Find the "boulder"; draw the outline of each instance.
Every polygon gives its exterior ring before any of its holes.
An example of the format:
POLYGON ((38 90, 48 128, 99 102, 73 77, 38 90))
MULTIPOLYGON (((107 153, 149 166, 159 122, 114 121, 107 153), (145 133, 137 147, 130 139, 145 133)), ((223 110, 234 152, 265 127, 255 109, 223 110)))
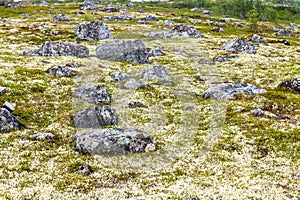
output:
POLYGON ((133 17, 127 16, 106 16, 108 17, 103 17, 102 20, 107 21, 128 21, 133 20, 133 17))
POLYGON ((27 50, 22 53, 23 56, 70 56, 85 57, 89 57, 89 49, 86 47, 82 45, 72 42, 57 42, 47 41, 37 50, 27 50))
POLYGON ((72 70, 66 67, 62 66, 55 66, 47 70, 49 74, 53 75, 54 76, 67 77, 71 77, 76 76, 76 73, 72 70))
POLYGON ((83 40, 100 40, 112 38, 112 34, 110 30, 101 22, 88 22, 90 23, 85 23, 78 26, 76 30, 75 36, 83 40))
POLYGON ((136 78, 131 78, 127 79, 123 85, 122 84, 121 88, 126 89, 134 90, 142 88, 147 88, 148 86, 148 85, 140 81, 135 79, 136 78))
POLYGON ((253 42, 260 43, 267 43, 267 40, 264 38, 263 38, 256 34, 254 34, 251 39, 252 39, 253 42))
POLYGON ((145 105, 139 102, 132 102, 134 103, 130 103, 128 104, 129 108, 133 108, 142 107, 147 107, 145 105))
POLYGON ((80 10, 94 10, 98 8, 95 6, 95 2, 92 0, 85 0, 84 2, 80 4, 80 10))
POLYGON ((171 78, 168 71, 165 67, 157 65, 149 68, 143 71, 141 75, 141 78, 145 79, 158 80, 156 79, 161 80, 170 81, 171 79, 171 78))
POLYGON ((239 22, 233 22, 233 25, 237 27, 243 27, 243 25, 239 22))
POLYGON ((129 40, 115 40, 111 42, 108 43, 100 44, 96 49, 97 54, 99 58, 104 60, 125 61, 139 63, 147 63, 149 62, 148 57, 148 53, 145 46, 141 40, 133 39, 129 40))
POLYGON ((254 95, 266 93, 266 90, 258 88, 254 85, 250 84, 242 84, 224 83, 220 83, 222 84, 217 84, 207 89, 203 96, 203 98, 208 99, 206 98, 211 98, 220 100, 235 99, 235 95, 242 94, 247 94, 254 95))
POLYGON ((115 12, 119 12, 119 9, 115 7, 106 7, 104 8, 100 8, 99 10, 101 11, 110 13, 115 12))
POLYGON ((165 26, 174 26, 177 24, 174 22, 169 20, 165 20, 163 24, 165 26))
POLYGON ((84 109, 86 110, 79 111, 75 113, 74 122, 75 127, 80 128, 99 128, 103 126, 112 125, 113 125, 117 124, 117 120, 116 111, 110 106, 96 106, 98 107, 84 109))
POLYGON ((5 0, 0 0, 0 6, 5 6, 6 8, 7 2, 6 0, 5 0))
POLYGON ((150 57, 159 56, 163 56, 164 54, 160 47, 156 48, 154 48, 149 51, 148 56, 150 57))
POLYGON ((5 87, 0 86, 0 95, 5 94, 7 92, 7 88, 5 87))
POLYGON ((210 26, 214 25, 215 26, 224 27, 228 27, 228 25, 224 23, 212 21, 213 22, 208 22, 209 27, 210 26))
POLYGON ((277 34, 277 36, 282 36, 291 37, 293 35, 293 31, 288 29, 283 29, 285 30, 279 30, 277 34))
POLYGON ((18 121, 16 117, 9 112, 10 111, 5 108, 0 108, 0 132, 5 132, 14 130, 18 130, 25 126, 19 121, 18 121))
POLYGON ((131 76, 125 73, 119 72, 113 72, 113 75, 112 73, 111 78, 116 82, 121 82, 127 79, 132 78, 131 76))
POLYGON ((116 154, 130 152, 146 152, 151 150, 155 150, 155 146, 151 137, 146 133, 142 131, 135 129, 109 128, 111 129, 106 129, 84 130, 78 131, 74 136, 74 141, 76 145, 76 150, 82 153, 86 154, 116 154))
POLYGON ((54 141, 56 137, 51 133, 39 132, 41 133, 37 133, 30 136, 31 139, 33 140, 46 141, 44 140, 50 141, 54 141))
POLYGON ((256 53, 256 46, 250 42, 243 38, 236 38, 230 41, 229 41, 222 46, 222 50, 226 50, 233 53, 242 52, 251 54, 252 53, 256 53))
POLYGON ((78 97, 86 101, 87 102, 99 105, 103 104, 110 103, 111 99, 111 95, 109 94, 108 89, 102 86, 96 84, 88 83, 87 84, 81 85, 74 88, 73 93, 78 97))
POLYGON ((279 87, 283 87, 288 88, 288 89, 293 91, 299 94, 300 94, 300 78, 292 78, 294 79, 287 80, 283 82, 279 85, 279 87))
POLYGON ((54 16, 51 20, 52 22, 63 21, 73 21, 70 19, 71 18, 63 14, 59 14, 61 15, 54 16))
POLYGON ((147 16, 141 20, 150 21, 159 21, 159 19, 157 17, 149 15, 150 16, 147 16))

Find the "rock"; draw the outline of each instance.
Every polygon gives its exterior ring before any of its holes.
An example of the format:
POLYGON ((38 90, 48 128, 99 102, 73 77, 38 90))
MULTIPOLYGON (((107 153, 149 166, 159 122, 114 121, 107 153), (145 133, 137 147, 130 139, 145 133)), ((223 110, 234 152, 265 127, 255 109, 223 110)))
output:
POLYGON ((260 109, 254 109, 250 111, 250 114, 255 115, 253 116, 261 117, 265 116, 265 113, 260 109))
POLYGON ((88 22, 90 23, 85 23, 80 25, 77 27, 75 36, 83 40, 100 40, 112 38, 112 34, 110 30, 101 22, 88 22))
POLYGON ((277 34, 277 36, 282 36, 291 37, 293 35, 293 31, 288 29, 283 29, 285 30, 279 30, 277 34))
POLYGON ((41 133, 37 133, 30 136, 30 138, 34 140, 45 141, 45 140, 50 141, 54 141, 56 137, 51 133, 39 132, 41 133))
POLYGON ((0 6, 5 6, 6 8, 7 4, 7 1, 5 0, 0 0, 0 6))
POLYGON ((7 88, 5 87, 1 87, 0 85, 0 95, 5 94, 7 92, 7 88))
POLYGON ((221 28, 220 27, 219 32, 224 33, 225 32, 223 28, 221 28))
POLYGON ((78 97, 86 101, 87 102, 99 105, 103 104, 110 103, 111 99, 111 95, 109 94, 108 89, 102 86, 96 84, 88 83, 87 84, 81 85, 74 88, 73 93, 78 97))
POLYGON ((98 45, 97 49, 96 47, 96 52, 99 58, 104 60, 125 61, 138 63, 142 64, 143 63, 147 63, 149 62, 148 57, 148 53, 145 47, 145 46, 141 40, 132 39, 130 40, 115 40, 111 42, 98 45))
POLYGON ((136 152, 145 152, 148 146, 154 146, 153 141, 151 137, 146 133, 136 129, 129 129, 113 128, 108 129, 84 130, 78 131, 74 136, 74 141, 76 145, 76 150, 82 153, 87 154, 85 153, 92 154, 110 154, 131 152, 135 153, 136 152))
POLYGON ((192 197, 188 198, 183 199, 185 200, 199 200, 199 198, 195 197, 192 197))
POLYGON ((198 8, 194 8, 190 10, 193 12, 202 12, 204 14, 212 14, 212 12, 203 8, 204 7, 200 7, 198 8))
POLYGON ((211 26, 213 25, 221 27, 228 27, 228 25, 224 23, 218 22, 212 21, 214 22, 208 22, 208 25, 211 26))
POLYGON ((129 21, 133 20, 133 17, 127 16, 106 16, 108 17, 103 17, 102 20, 107 21, 129 21))
POLYGON ((206 81, 206 78, 201 74, 195 74, 194 77, 199 80, 202 81, 206 81))
POLYGON ((241 23, 239 22, 233 22, 233 25, 237 27, 243 27, 241 23))
POLYGON ((121 88, 126 89, 134 90, 142 88, 147 88, 148 86, 148 85, 140 81, 135 79, 136 78, 129 78, 121 87, 121 88))
POLYGON ((177 24, 174 22, 169 20, 165 20, 163 24, 165 26, 174 26, 177 24))
POLYGON ((254 42, 261 43, 267 43, 267 40, 264 38, 263 38, 256 34, 255 33, 252 37, 252 41, 254 42))
POLYGON ((159 19, 157 17, 149 15, 150 16, 147 16, 141 20, 150 21, 159 21, 159 19))
POLYGON ((283 44, 287 46, 290 46, 291 45, 289 41, 285 40, 283 40, 283 44))
POLYGON ((85 14, 84 12, 78 11, 80 12, 75 12, 76 17, 77 16, 81 16, 85 14))
POLYGON ((288 89, 293 91, 299 94, 300 94, 300 78, 294 78, 290 80, 287 80, 283 82, 278 86, 280 87, 284 87, 288 88, 288 89))
POLYGON ((53 75, 54 76, 67 77, 71 77, 76 76, 76 73, 72 70, 66 67, 62 66, 55 66, 47 70, 49 74, 53 75))
POLYGON ((60 34, 61 32, 58 30, 42 30, 42 33, 48 34, 49 35, 56 36, 60 34))
POLYGON ((290 23, 290 26, 295 29, 299 29, 300 28, 300 24, 290 23))
POLYGON ((2 108, 4 108, 8 110, 9 112, 13 112, 15 109, 16 104, 15 103, 11 103, 6 101, 5 102, 2 106, 2 108))
POLYGON ((86 110, 79 111, 75 113, 74 122, 75 127, 80 128, 99 128, 103 126, 112 125, 113 125, 117 124, 117 120, 116 111, 110 106, 96 106, 98 107, 84 109, 86 110))
POLYGON ((80 65, 81 64, 77 62, 74 62, 66 64, 66 67, 74 68, 78 68, 80 65))
POLYGON ((222 50, 226 50, 232 52, 232 53, 243 52, 251 54, 252 53, 256 53, 256 49, 255 45, 247 41, 246 39, 242 38, 236 38, 226 43, 222 46, 222 50))
POLYGON ((91 167, 91 166, 83 164, 82 164, 78 166, 76 170, 77 173, 87 176, 91 174, 93 171, 91 167))
POLYGON ((21 122, 17 120, 15 116, 10 113, 6 108, 0 108, 0 132, 5 132, 14 130, 18 130, 25 126, 21 123, 21 122))
POLYGON ((51 20, 52 22, 63 21, 73 21, 70 19, 71 18, 63 14, 59 14, 61 15, 58 15, 52 18, 51 20))
POLYGON ((135 108, 140 107, 144 107, 146 106, 139 102, 132 102, 134 103, 130 103, 128 104, 129 108, 135 108))
POLYGON ((32 4, 34 5, 37 6, 49 6, 50 3, 46 1, 42 1, 39 3, 32 4))
POLYGON ((16 2, 9 2, 4 6, 7 8, 16 8, 21 7, 20 3, 16 2))
POLYGON ((177 33, 181 36, 185 36, 191 38, 204 38, 204 36, 194 27, 182 25, 178 25, 173 28, 171 32, 176 33, 177 33))
POLYGON ((85 0, 84 2, 80 4, 80 10, 94 10, 98 8, 95 6, 95 2, 92 0, 85 0))
POLYGON ((76 44, 78 43, 68 42, 56 42, 48 41, 44 43, 43 44, 41 48, 37 50, 28 50, 23 52, 22 55, 25 56, 70 56, 85 57, 89 57, 89 49, 86 47, 82 45, 76 44))
POLYGON ((217 56, 215 59, 216 62, 225 62, 230 61, 228 56, 217 56))
POLYGON ((280 30, 274 27, 271 29, 273 32, 279 32, 280 30))
POLYGON ((128 7, 134 7, 138 6, 138 5, 131 2, 129 2, 125 5, 128 7))
POLYGON ((157 65, 159 66, 154 66, 147 69, 142 72, 141 77, 141 78, 146 79, 150 79, 155 80, 159 79, 160 80, 170 81, 171 79, 171 78, 167 69, 166 68, 166 67, 161 66, 157 65))
POLYGON ((160 47, 152 49, 151 49, 148 54, 149 57, 159 56, 163 56, 164 54, 160 47))
POLYGON ((137 24, 146 24, 148 23, 144 20, 138 20, 137 24))
POLYGON ((240 94, 247 94, 254 95, 266 93, 266 90, 258 88, 254 85, 250 84, 242 84, 224 83, 220 83, 222 84, 217 84, 207 89, 203 96, 203 98, 208 99, 206 98, 211 98, 220 100, 235 99, 235 95, 240 94))
POLYGON ((110 13, 115 12, 119 12, 119 9, 114 7, 106 7, 104 8, 100 8, 99 10, 101 11, 110 13))
POLYGON ((111 78, 116 82, 120 82, 133 77, 131 77, 131 76, 125 73, 119 72, 113 72, 113 75, 112 73, 111 78))

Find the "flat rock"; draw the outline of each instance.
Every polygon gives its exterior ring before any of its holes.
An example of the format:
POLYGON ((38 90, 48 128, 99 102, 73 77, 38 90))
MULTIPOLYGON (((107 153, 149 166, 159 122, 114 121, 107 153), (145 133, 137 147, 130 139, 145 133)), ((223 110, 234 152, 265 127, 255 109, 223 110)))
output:
POLYGON ((10 111, 5 108, 0 108, 0 132, 5 132, 14 130, 18 130, 25 126, 20 122, 18 121, 16 117, 9 112, 10 111))
POLYGON ((217 84, 207 89, 203 96, 203 98, 208 99, 206 98, 211 98, 220 100, 235 99, 235 95, 242 94, 247 94, 254 95, 266 93, 266 90, 258 88, 254 85, 250 84, 242 84, 224 83, 220 83, 222 84, 217 84))
POLYGON ((160 47, 156 48, 154 48, 149 51, 148 54, 149 57, 161 56, 165 55, 164 54, 160 47))
POLYGON ((233 53, 242 52, 252 54, 252 53, 256 53, 256 46, 250 42, 243 38, 236 38, 234 39, 229 41, 222 46, 222 50, 226 50, 233 53))
POLYGON ((85 57, 89 57, 89 49, 86 47, 82 45, 72 42, 56 42, 48 41, 44 43, 43 43, 40 49, 34 50, 28 50, 24 51, 21 55, 26 56, 70 56, 85 57))
POLYGON ((119 9, 115 7, 103 7, 105 8, 101 8, 98 10, 109 13, 115 12, 119 12, 119 9))
POLYGON ((109 125, 113 125, 117 124, 117 120, 116 111, 110 106, 99 106, 92 108, 88 108, 86 109, 75 113, 74 122, 75 127, 80 128, 98 128, 109 125))
POLYGON ((148 16, 147 16, 141 20, 150 21, 159 21, 159 19, 157 17, 150 15, 148 16))
POLYGON ((106 16, 108 17, 103 17, 102 20, 107 21, 129 21, 133 20, 133 17, 127 16, 106 16))
POLYGON ((64 14, 59 14, 61 15, 54 16, 51 20, 52 22, 65 21, 72 21, 71 18, 64 14))
POLYGON ((279 30, 277 34, 277 36, 282 36, 291 37, 293 35, 293 31, 288 29, 283 29, 285 30, 279 30))
POLYGON ((126 82, 125 80, 124 84, 121 85, 121 88, 126 89, 134 90, 142 88, 147 88, 148 86, 147 84, 135 79, 136 78, 128 78, 130 79, 126 79, 126 82))
POLYGON ((147 69, 142 72, 141 77, 143 79, 160 80, 170 81, 171 79, 171 78, 167 69, 168 68, 158 65, 156 66, 154 66, 147 69))
POLYGON ((102 40, 112 38, 112 34, 110 30, 101 22, 89 22, 79 25, 76 29, 76 31, 75 36, 83 40, 90 40, 88 41, 97 40, 102 40))
POLYGON ((125 61, 139 63, 147 63, 149 62, 148 57, 148 53, 144 44, 141 40, 131 39, 129 40, 115 40, 111 42, 107 43, 100 44, 96 49, 97 55, 100 59, 107 60, 121 61, 125 61))
POLYGON ((119 72, 113 72, 111 76, 112 79, 116 82, 121 82, 127 79, 131 78, 133 77, 125 73, 119 72))
POLYGON ((142 131, 135 129, 109 128, 111 129, 80 130, 74 135, 74 140, 76 144, 76 150, 82 153, 95 154, 110 154, 131 152, 135 153, 136 152, 146 152, 149 150, 154 150, 155 146, 151 137, 146 133, 142 131))
POLYGON ((253 42, 260 43, 267 43, 267 40, 264 38, 263 38, 260 36, 256 34, 254 34, 251 39, 252 39, 253 42))
POLYGON ((55 66, 47 70, 49 74, 53 75, 54 76, 67 77, 71 77, 76 76, 76 73, 72 70, 64 66, 55 66))
POLYGON ((95 84, 90 83, 82 85, 81 85, 75 88, 74 87, 73 93, 78 97, 86 101, 87 102, 99 105, 109 103, 111 100, 111 96, 108 91, 108 89, 102 86, 95 84))
POLYGON ((288 89, 293 91, 299 94, 300 94, 300 78, 292 78, 294 79, 287 80, 283 82, 279 85, 279 87, 283 87, 288 88, 288 89))
POLYGON ((55 136, 55 135, 51 133, 39 132, 41 133, 37 133, 30 136, 31 139, 33 140, 46 141, 44 140, 50 141, 54 141, 56 137, 55 136))
POLYGON ((98 8, 95 6, 95 2, 92 0, 85 0, 84 2, 80 4, 80 10, 94 10, 98 8))

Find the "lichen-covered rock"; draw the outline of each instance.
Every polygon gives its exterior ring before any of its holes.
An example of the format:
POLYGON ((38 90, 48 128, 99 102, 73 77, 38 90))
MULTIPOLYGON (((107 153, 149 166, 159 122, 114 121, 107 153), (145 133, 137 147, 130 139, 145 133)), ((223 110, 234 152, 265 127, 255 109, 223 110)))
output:
POLYGON ((150 21, 159 21, 159 19, 157 17, 149 15, 150 16, 147 16, 141 20, 150 21))
POLYGON ((149 62, 148 57, 148 53, 145 46, 141 40, 131 39, 129 40, 115 40, 111 42, 98 45, 97 49, 96 47, 97 56, 101 59, 105 60, 124 61, 139 63, 147 63, 149 62))
POLYGON ((108 17, 103 17, 102 20, 107 21, 129 21, 133 20, 133 17, 127 16, 106 16, 108 17))
POLYGON ((111 101, 111 97, 108 91, 108 89, 102 86, 95 84, 88 83, 88 84, 81 85, 75 88, 73 91, 76 96, 90 103, 97 104, 99 105, 108 103, 111 101))
POLYGON ((235 95, 242 94, 247 94, 254 95, 266 93, 266 90, 258 88, 254 85, 250 84, 242 84, 224 83, 220 83, 222 84, 217 84, 207 89, 203 96, 204 99, 211 98, 221 100, 234 99, 235 97, 235 95))
POLYGON ((81 64, 78 62, 74 62, 66 64, 66 67, 74 68, 78 68, 81 64))
POLYGON ((83 175, 87 176, 91 174, 93 171, 91 167, 91 166, 83 164, 79 165, 76 169, 76 172, 83 175))
POLYGON ((209 27, 210 26, 214 25, 215 26, 223 27, 227 27, 229 26, 225 23, 218 22, 212 21, 213 22, 208 22, 209 27))
POLYGON ((112 38, 112 34, 110 30, 101 22, 88 22, 90 23, 85 23, 78 26, 76 30, 75 36, 83 40, 100 40, 112 38))
POLYGON ((71 18, 64 14, 59 14, 61 15, 54 16, 51 20, 52 22, 65 21, 72 21, 71 18))
POLYGON ((126 80, 124 84, 122 84, 121 88, 126 89, 134 90, 142 88, 147 88, 148 86, 148 85, 140 81, 135 79, 136 78, 130 78, 126 80))
POLYGON ((283 29, 285 30, 279 30, 277 34, 278 36, 282 36, 291 37, 293 35, 293 31, 288 29, 283 29))
POLYGON ((80 10, 94 10, 98 8, 95 6, 95 2, 92 0, 85 0, 84 2, 80 4, 80 10))
POLYGON ((117 120, 116 111, 110 106, 96 106, 98 107, 84 109, 86 110, 79 111, 75 113, 74 122, 75 127, 80 128, 99 128, 103 126, 112 125, 113 125, 117 124, 117 120))
POLYGON ((113 72, 113 75, 112 73, 111 78, 116 82, 120 82, 130 78, 131 78, 133 77, 125 73, 119 72, 113 72))
POLYGON ((288 88, 288 89, 300 94, 300 78, 294 78, 290 80, 287 80, 283 82, 278 86, 280 87, 284 87, 288 88))
POLYGON ((70 56, 85 57, 89 57, 89 49, 86 47, 82 45, 72 42, 56 42, 48 41, 44 43, 43 43, 39 50, 27 50, 22 53, 23 56, 70 56))
POLYGON ((150 50, 148 54, 149 57, 159 56, 163 56, 164 54, 162 50, 160 49, 162 48, 154 48, 150 50))
POLYGON ((234 39, 229 41, 222 46, 222 50, 226 50, 233 53, 241 52, 250 53, 248 54, 255 53, 256 53, 256 46, 250 42, 243 38, 236 38, 234 39))
POLYGON ((50 141, 54 141, 56 137, 55 136, 55 135, 51 133, 39 132, 41 133, 36 133, 30 136, 31 139, 33 140, 46 141, 44 140, 50 141))
POLYGON ((149 149, 154 150, 155 146, 151 137, 146 133, 142 131, 134 129, 109 128, 111 129, 82 130, 77 132, 74 137, 74 141, 76 145, 76 150, 82 153, 95 154, 111 154, 131 152, 145 152, 149 150, 149 149))
POLYGON ((76 73, 72 70, 66 67, 62 66, 55 66, 47 70, 49 74, 53 75, 54 76, 67 77, 71 77, 76 76, 76 73))
POLYGON ((165 20, 163 24, 165 26, 174 26, 177 24, 174 22, 169 20, 165 20))
POLYGON ((0 95, 5 94, 7 92, 7 88, 5 87, 0 86, 0 95))
POLYGON ((170 81, 171 79, 171 78, 167 69, 166 68, 166 67, 161 66, 157 65, 159 66, 154 66, 147 69, 142 72, 141 77, 141 78, 146 79, 157 80, 157 79, 161 80, 170 81))
POLYGON ((265 116, 264 110, 263 112, 261 109, 254 109, 249 112, 249 113, 253 115, 254 116, 258 117, 262 117, 265 116))
POLYGON ((98 9, 101 11, 110 13, 115 12, 119 12, 119 9, 115 7, 106 7, 98 9))
POLYGON ((147 107, 145 105, 139 102, 132 102, 134 103, 130 103, 128 104, 129 108, 133 108, 142 107, 147 107))
POLYGON ((6 6, 7 5, 7 1, 5 0, 0 0, 0 6, 6 6))
POLYGON ((7 131, 18 130, 25 126, 19 121, 17 120, 15 116, 10 113, 6 108, 0 108, 0 132, 5 132, 7 131))
POLYGON ((260 36, 256 34, 254 34, 251 39, 252 39, 253 42, 262 43, 267 43, 267 40, 264 38, 263 38, 260 36))

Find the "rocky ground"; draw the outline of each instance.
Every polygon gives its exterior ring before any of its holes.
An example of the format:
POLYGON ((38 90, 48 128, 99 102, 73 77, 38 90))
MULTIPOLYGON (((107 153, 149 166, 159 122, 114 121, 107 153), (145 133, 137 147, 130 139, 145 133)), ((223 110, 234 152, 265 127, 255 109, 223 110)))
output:
POLYGON ((206 9, 174 9, 167 4, 96 4, 92 1, 76 4, 11 5, 1 1, 0 12, 0 111, 0 166, 0 198, 5 199, 279 199, 300 199, 300 193, 300 135, 300 98, 299 93, 300 75, 299 25, 283 21, 279 24, 264 22, 259 23, 259 35, 249 31, 249 25, 246 21, 216 16, 206 9))

